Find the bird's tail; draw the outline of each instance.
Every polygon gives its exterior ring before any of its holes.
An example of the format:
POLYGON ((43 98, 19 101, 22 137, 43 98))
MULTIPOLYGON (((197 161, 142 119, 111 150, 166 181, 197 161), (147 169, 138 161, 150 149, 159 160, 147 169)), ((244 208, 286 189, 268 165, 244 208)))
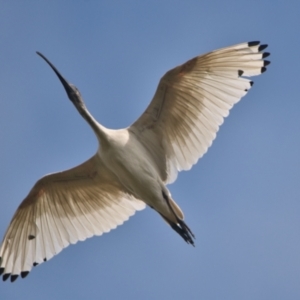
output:
POLYGON ((163 197, 169 207, 175 218, 172 220, 161 214, 163 218, 171 227, 174 230, 189 244, 193 245, 194 247, 194 242, 195 236, 185 222, 183 221, 184 217, 182 210, 180 208, 172 198, 168 196, 163 192, 163 197))

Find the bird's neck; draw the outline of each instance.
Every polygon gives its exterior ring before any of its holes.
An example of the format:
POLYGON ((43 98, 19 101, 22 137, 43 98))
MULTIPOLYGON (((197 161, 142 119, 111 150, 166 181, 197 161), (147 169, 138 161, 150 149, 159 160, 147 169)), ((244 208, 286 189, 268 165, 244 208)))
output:
POLYGON ((86 105, 79 107, 77 107, 77 108, 82 117, 84 118, 91 127, 95 133, 102 147, 103 146, 104 147, 108 145, 108 141, 109 137, 108 129, 102 125, 98 122, 94 118, 89 112, 85 106, 86 105))

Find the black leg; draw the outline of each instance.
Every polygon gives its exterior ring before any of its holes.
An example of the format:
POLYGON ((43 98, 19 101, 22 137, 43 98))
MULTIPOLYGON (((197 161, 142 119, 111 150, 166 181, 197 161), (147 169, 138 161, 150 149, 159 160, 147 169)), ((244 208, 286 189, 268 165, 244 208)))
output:
POLYGON ((180 228, 182 227, 177 224, 173 223, 169 223, 172 229, 176 231, 187 243, 193 245, 191 246, 195 246, 193 238, 194 238, 194 236, 190 231, 185 228, 180 228))

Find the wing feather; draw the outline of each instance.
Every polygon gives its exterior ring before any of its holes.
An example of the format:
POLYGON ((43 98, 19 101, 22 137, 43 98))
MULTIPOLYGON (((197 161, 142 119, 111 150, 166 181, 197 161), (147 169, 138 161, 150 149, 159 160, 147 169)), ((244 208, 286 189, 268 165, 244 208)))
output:
POLYGON ((257 42, 248 42, 210 52, 201 56, 196 57, 177 67, 167 72, 161 79, 155 94, 149 106, 137 121, 130 126, 129 130, 134 133, 149 152, 157 166, 163 181, 167 183, 173 182, 176 178, 178 171, 190 169, 205 153, 215 138, 217 132, 233 105, 246 95, 253 83, 248 78, 240 77, 258 75, 265 71, 269 62, 263 59, 270 54, 261 52, 267 47, 257 42))
POLYGON ((0 274, 4 273, 3 280, 10 278, 13 282, 21 274, 22 278, 26 276, 33 266, 37 265, 51 258, 67 246, 95 235, 101 235, 120 225, 138 210, 144 209, 145 204, 126 192, 113 174, 104 166, 99 158, 95 155, 91 159, 79 166, 64 172, 47 175, 38 181, 16 211, 4 237, 0 250, 0 274))

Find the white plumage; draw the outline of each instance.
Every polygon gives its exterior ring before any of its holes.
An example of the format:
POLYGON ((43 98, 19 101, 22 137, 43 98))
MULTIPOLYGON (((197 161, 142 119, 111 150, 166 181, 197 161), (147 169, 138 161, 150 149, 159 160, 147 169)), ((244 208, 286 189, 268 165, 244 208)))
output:
POLYGON ((269 63, 263 59, 270 54, 261 52, 268 46, 255 42, 249 42, 221 49, 196 57, 166 73, 161 79, 153 99, 143 114, 128 128, 117 130, 107 129, 97 122, 89 113, 77 88, 65 80, 56 69, 42 54, 38 53, 50 66, 59 78, 72 102, 94 131, 99 141, 99 149, 93 157, 84 163, 72 169, 63 172, 47 175, 38 181, 16 211, 4 237, 0 250, 0 273, 5 281, 10 277, 12 282, 20 275, 24 278, 34 266, 48 260, 67 246, 95 235, 100 235, 120 225, 138 210, 145 208, 146 204, 155 209, 176 232, 188 243, 194 245, 194 235, 184 221, 184 217, 182 211, 171 197, 166 185, 175 181, 178 171, 190 169, 204 154, 212 143, 220 126, 234 104, 238 102, 250 89, 253 82, 246 78, 263 73, 269 63))

